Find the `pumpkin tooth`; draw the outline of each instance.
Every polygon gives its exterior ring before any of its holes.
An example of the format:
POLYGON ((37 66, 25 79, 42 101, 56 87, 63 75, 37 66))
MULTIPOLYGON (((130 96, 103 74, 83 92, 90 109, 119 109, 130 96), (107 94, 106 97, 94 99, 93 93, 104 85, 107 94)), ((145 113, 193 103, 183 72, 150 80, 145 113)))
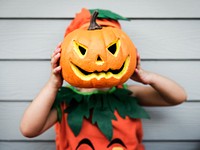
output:
POLYGON ((100 71, 89 72, 76 65, 71 62, 71 67, 75 74, 80 78, 87 81, 91 80, 92 78, 96 78, 98 80, 102 79, 100 78, 104 78, 108 79, 112 77, 119 79, 120 78, 125 74, 128 68, 130 61, 130 57, 129 55, 123 64, 120 69, 109 69, 108 71, 104 71, 98 72, 100 71))
POLYGON ((89 75, 93 73, 94 72, 88 72, 79 67, 75 65, 79 71, 83 73, 85 75, 89 75))

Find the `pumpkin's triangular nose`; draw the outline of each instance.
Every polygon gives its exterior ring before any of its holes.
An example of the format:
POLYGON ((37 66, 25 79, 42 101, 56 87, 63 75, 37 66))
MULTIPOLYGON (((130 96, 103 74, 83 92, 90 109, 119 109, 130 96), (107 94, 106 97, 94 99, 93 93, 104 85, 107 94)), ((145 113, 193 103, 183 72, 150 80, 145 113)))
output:
POLYGON ((98 55, 96 61, 97 66, 98 65, 102 65, 104 62, 100 55, 98 55))
POLYGON ((98 55, 97 60, 98 61, 103 61, 101 57, 98 55))

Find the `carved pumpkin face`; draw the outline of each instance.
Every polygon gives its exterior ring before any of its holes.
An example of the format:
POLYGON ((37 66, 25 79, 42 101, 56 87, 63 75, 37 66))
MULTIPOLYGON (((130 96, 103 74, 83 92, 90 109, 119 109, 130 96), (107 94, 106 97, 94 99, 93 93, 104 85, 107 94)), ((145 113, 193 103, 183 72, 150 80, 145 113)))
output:
POLYGON ((62 49, 61 53, 60 64, 62 68, 62 74, 64 79, 70 84, 77 87, 83 87, 87 88, 96 87, 98 88, 115 86, 123 83, 128 80, 133 73, 136 66, 136 49, 129 37, 120 29, 116 28, 108 27, 103 27, 102 29, 94 30, 78 29, 72 32, 67 35, 62 43, 61 48, 62 49))

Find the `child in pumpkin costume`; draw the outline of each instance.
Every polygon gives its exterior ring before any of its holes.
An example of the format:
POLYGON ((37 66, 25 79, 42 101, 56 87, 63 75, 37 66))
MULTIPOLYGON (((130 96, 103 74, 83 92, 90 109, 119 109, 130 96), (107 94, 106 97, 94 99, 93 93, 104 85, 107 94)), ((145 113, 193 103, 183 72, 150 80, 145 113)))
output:
MULTIPOLYGON (((60 48, 58 47, 54 52, 51 59, 52 69, 52 73, 48 82, 44 87, 25 112, 21 124, 21 130, 23 134, 28 137, 33 137, 42 133, 54 124, 56 123, 56 146, 58 150, 71 149, 85 150, 90 149, 100 149, 121 150, 125 149, 136 150, 143 150, 144 148, 142 144, 142 126, 140 118, 145 118, 149 117, 146 113, 138 104, 146 106, 166 106, 178 104, 182 102, 186 99, 186 95, 183 89, 173 81, 154 73, 145 71, 140 67, 140 58, 138 54, 138 62, 134 74, 131 78, 132 80, 151 86, 140 86, 132 85, 125 88, 124 86, 118 87, 114 87, 110 89, 77 89, 73 87, 64 88, 60 88, 62 84, 61 68, 58 64, 60 56, 60 48)), ((83 9, 81 13, 78 14, 66 31, 66 35, 77 28, 86 28, 90 18, 90 10, 83 9)), ((97 21, 99 25, 121 28, 116 19, 106 19, 97 21)))

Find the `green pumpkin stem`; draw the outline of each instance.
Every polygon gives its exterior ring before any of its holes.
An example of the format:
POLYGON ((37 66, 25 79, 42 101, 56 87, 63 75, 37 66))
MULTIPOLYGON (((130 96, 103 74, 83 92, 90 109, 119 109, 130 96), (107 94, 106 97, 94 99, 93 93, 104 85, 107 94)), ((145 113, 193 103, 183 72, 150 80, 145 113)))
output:
POLYGON ((95 12, 93 13, 90 21, 90 25, 88 29, 89 30, 97 30, 102 29, 102 27, 96 23, 96 20, 99 13, 97 11, 93 11, 95 12))

